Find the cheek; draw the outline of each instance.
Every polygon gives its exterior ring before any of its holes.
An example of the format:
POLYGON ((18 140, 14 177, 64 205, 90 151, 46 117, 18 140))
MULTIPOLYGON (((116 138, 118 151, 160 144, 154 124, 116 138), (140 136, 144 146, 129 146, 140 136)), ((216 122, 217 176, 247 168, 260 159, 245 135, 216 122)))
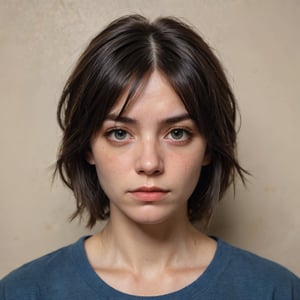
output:
POLYGON ((183 174, 182 178, 185 178, 185 180, 187 183, 191 183, 191 185, 195 185, 197 183, 200 176, 202 165, 200 164, 187 164, 189 163, 185 164, 184 174, 183 174))
POLYGON ((197 183, 199 179, 203 163, 203 156, 201 153, 197 152, 198 153, 195 153, 184 156, 186 158, 181 158, 181 180, 184 180, 186 184, 190 185, 192 189, 193 188, 194 188, 197 183))
POLYGON ((128 175, 128 170, 130 163, 130 156, 126 155, 121 155, 117 153, 116 153, 110 149, 103 149, 101 152, 99 151, 96 156, 95 161, 97 172, 99 179, 105 179, 113 181, 114 180, 118 180, 117 178, 124 176, 124 173, 128 175))

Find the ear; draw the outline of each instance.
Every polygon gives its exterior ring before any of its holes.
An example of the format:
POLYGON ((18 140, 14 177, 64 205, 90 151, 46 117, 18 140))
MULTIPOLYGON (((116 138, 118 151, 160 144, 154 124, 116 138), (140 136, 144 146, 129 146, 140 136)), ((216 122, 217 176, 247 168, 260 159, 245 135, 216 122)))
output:
POLYGON ((91 149, 88 149, 85 154, 85 158, 87 162, 91 165, 95 165, 95 161, 94 156, 91 149))
POLYGON ((211 153, 208 148, 206 148, 204 157, 202 162, 202 166, 206 166, 210 164, 211 162, 211 153))

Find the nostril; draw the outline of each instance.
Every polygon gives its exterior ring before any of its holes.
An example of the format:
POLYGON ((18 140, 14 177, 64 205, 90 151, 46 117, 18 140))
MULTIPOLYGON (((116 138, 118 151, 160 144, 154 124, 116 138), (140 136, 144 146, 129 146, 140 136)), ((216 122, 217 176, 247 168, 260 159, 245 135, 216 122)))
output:
POLYGON ((161 168, 139 168, 138 170, 137 168, 137 173, 142 174, 149 175, 147 176, 152 175, 152 176, 154 175, 158 175, 162 173, 163 171, 163 169, 161 168))
POLYGON ((144 174, 150 176, 161 174, 164 170, 164 162, 161 150, 159 145, 157 142, 156 138, 153 137, 153 138, 145 140, 142 141, 137 148, 136 156, 136 160, 135 164, 136 172, 140 174, 144 174))
POLYGON ((136 169, 137 173, 141 174, 150 175, 157 175, 162 173, 164 169, 162 160, 158 159, 154 160, 156 161, 153 160, 149 161, 151 160, 145 161, 147 160, 141 160, 137 161, 136 169))

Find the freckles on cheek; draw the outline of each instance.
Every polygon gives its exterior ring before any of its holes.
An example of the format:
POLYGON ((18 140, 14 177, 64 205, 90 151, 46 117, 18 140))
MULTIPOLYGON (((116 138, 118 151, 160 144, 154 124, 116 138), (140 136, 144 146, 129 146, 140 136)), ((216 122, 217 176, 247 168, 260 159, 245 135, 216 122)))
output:
POLYGON ((182 169, 185 174, 185 176, 190 178, 193 179, 198 180, 199 177, 201 172, 202 166, 202 159, 199 158, 199 156, 193 160, 189 159, 184 159, 182 160, 182 164, 183 168, 182 169))
POLYGON ((189 168, 201 168, 203 160, 203 156, 205 156, 200 152, 196 152, 198 153, 185 153, 178 158, 181 163, 189 168))
POLYGON ((128 163, 129 165, 128 159, 129 161, 128 155, 124 157, 125 156, 121 156, 114 154, 116 153, 111 153, 111 151, 107 151, 98 161, 97 167, 102 176, 109 177, 117 175, 119 175, 126 170, 128 174, 128 163))

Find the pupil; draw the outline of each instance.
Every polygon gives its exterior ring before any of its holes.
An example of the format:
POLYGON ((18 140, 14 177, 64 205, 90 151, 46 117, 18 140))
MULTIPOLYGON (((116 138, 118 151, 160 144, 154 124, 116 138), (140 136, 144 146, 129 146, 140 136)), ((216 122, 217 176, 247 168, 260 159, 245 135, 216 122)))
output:
POLYGON ((182 138, 183 134, 182 130, 173 130, 172 134, 173 138, 178 139, 182 138))
POLYGON ((121 139, 125 138, 125 134, 126 135, 124 131, 123 130, 119 130, 115 132, 115 135, 117 139, 121 139))

